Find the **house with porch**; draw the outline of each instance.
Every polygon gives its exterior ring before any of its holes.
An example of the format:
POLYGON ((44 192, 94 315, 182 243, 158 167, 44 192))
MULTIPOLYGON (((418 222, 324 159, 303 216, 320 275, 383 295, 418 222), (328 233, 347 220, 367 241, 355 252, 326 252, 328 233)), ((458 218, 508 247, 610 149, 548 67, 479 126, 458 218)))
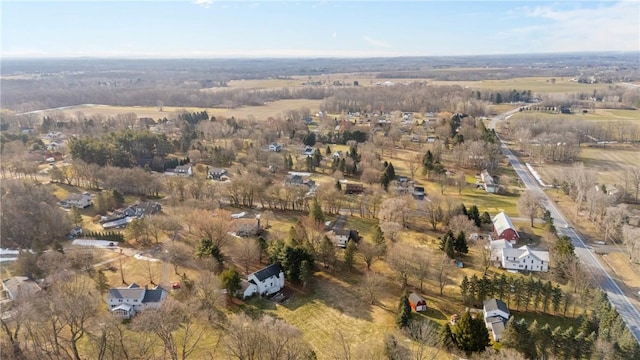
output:
POLYGON ((511 270, 537 271, 544 272, 548 272, 549 260, 549 251, 533 250, 526 245, 519 248, 503 248, 501 256, 501 264, 504 269, 511 270))
POLYGON ((285 286, 285 280, 283 271, 278 263, 274 263, 260 270, 249 275, 243 291, 243 299, 250 297, 256 294, 261 296, 274 294, 280 291, 285 286))
POLYGON ((92 205, 92 195, 87 192, 81 194, 73 193, 68 195, 66 199, 59 202, 60 205, 65 208, 72 208, 74 205, 78 208, 84 208, 88 207, 92 205))
POLYGON ((116 317, 122 319, 129 319, 138 312, 153 309, 158 309, 162 304, 168 295, 167 291, 159 286, 153 289, 143 288, 134 283, 127 287, 115 288, 110 289, 107 296, 107 303, 109 311, 116 317))

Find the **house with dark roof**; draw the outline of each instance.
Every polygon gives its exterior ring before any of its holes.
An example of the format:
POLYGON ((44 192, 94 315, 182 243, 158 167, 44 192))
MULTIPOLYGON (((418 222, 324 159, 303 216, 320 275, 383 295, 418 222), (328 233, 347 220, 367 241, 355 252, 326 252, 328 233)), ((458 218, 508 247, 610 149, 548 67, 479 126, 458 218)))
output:
POLYGON ((175 169, 175 173, 178 175, 187 177, 193 175, 193 166, 190 164, 184 164, 186 165, 181 165, 176 167, 175 169))
POLYGON ((229 178, 228 174, 226 170, 222 168, 210 168, 208 171, 207 178, 212 180, 221 181, 227 180, 229 178))
POLYGON ((494 341, 499 342, 505 329, 507 322, 511 316, 507 305, 503 301, 493 298, 483 301, 483 312, 485 324, 487 329, 491 330, 494 340, 494 341))
POLYGON ((129 287, 113 288, 109 290, 107 298, 107 304, 110 312, 116 317, 123 319, 129 319, 138 312, 153 309, 158 309, 166 298, 168 294, 166 290, 158 286, 153 289, 143 288, 133 282, 129 287))
POLYGON ((40 286, 33 280, 27 277, 23 276, 15 276, 8 279, 2 281, 2 299, 7 300, 12 302, 17 301, 21 299, 27 299, 33 296, 41 290, 40 286))
POLYGON ((515 244, 519 238, 519 235, 513 224, 508 216, 503 212, 501 212, 492 219, 494 229, 493 234, 496 239, 503 239, 508 241, 512 244, 515 244))
POLYGON ((284 287, 285 281, 284 274, 279 264, 278 263, 274 263, 258 271, 253 273, 248 276, 248 283, 243 292, 243 298, 247 298, 257 294, 262 295, 270 295, 278 292, 284 287))
POLYGON ((360 238, 359 234, 357 230, 344 229, 340 228, 341 229, 334 229, 333 234, 334 244, 345 249, 349 241, 353 241, 357 244, 359 242, 360 238))

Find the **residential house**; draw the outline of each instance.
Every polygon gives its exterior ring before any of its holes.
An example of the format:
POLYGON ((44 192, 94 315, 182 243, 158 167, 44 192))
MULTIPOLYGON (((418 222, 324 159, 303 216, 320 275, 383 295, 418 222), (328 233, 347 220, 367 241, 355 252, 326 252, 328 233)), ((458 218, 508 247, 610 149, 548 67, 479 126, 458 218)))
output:
POLYGON ((497 240, 493 240, 489 242, 491 243, 486 247, 490 250, 490 258, 492 262, 497 263, 501 263, 503 249, 508 248, 513 248, 513 245, 509 241, 502 239, 497 240))
POLYGON ((493 223, 493 236, 497 239, 503 239, 508 240, 512 244, 516 244, 517 240, 519 239, 519 235, 513 224, 508 216, 503 212, 501 212, 492 219, 493 223))
POLYGON ((488 193, 497 193, 498 191, 498 186, 495 182, 494 178, 489 174, 487 170, 483 170, 481 173, 481 178, 484 184, 485 191, 488 193))
POLYGON ((140 202, 125 209, 123 212, 125 216, 140 217, 157 214, 157 213, 161 212, 162 208, 161 204, 157 202, 140 202))
POLYGON ((338 159, 342 157, 343 156, 343 152, 341 151, 337 151, 335 152, 334 152, 332 156, 334 159, 338 159))
POLYGON ((33 296, 41 290, 40 286, 33 280, 27 277, 23 276, 15 276, 8 279, 2 281, 2 299, 12 301, 10 302, 16 301, 22 299, 27 299, 33 296))
POLYGON ((363 184, 359 183, 353 183, 350 182, 342 184, 344 191, 347 194, 359 194, 363 192, 364 188, 363 184))
POLYGON ((427 138, 427 142, 429 143, 433 143, 437 140, 437 136, 433 135, 428 135, 427 138))
POLYGON ((510 317, 510 313, 508 307, 503 301, 494 298, 483 301, 483 312, 485 324, 487 329, 491 330, 494 340, 494 341, 499 342, 505 329, 507 322, 510 317))
POLYGON ((70 208, 74 206, 78 208, 84 208, 88 207, 92 205, 92 196, 87 192, 81 194, 73 193, 68 195, 66 199, 59 202, 60 205, 65 208, 70 208))
POLYGON ((426 300, 415 292, 412 292, 409 296, 408 298, 410 305, 413 310, 417 312, 426 311, 427 307, 426 300))
POLYGON ((279 264, 275 263, 253 273, 248 276, 248 283, 243 292, 243 298, 247 298, 255 294, 264 295, 270 295, 279 292, 284 287, 285 281, 284 274, 279 264))
POLYGON ((299 175, 293 174, 295 175, 289 175, 285 180, 285 184, 288 185, 302 185, 307 186, 310 190, 314 189, 316 186, 316 182, 310 179, 306 179, 299 175))
POLYGON ((107 299, 108 310, 116 317, 123 319, 129 319, 138 312, 153 309, 158 309, 166 298, 168 294, 166 290, 158 286, 153 289, 143 288, 134 283, 127 287, 109 289, 107 299))
POLYGON ((181 165, 176 167, 175 170, 174 170, 177 175, 184 176, 192 176, 193 172, 193 168, 191 164, 184 164, 186 165, 181 165))
POLYGON ((511 270, 540 271, 545 272, 548 272, 549 260, 549 253, 546 251, 534 250, 525 245, 519 248, 510 248, 506 247, 502 249, 501 260, 501 264, 504 269, 511 270))
POLYGON ((334 229, 333 234, 334 244, 345 249, 349 241, 353 241, 356 243, 358 243, 360 239, 359 234, 357 230, 341 229, 334 229))
POLYGON ((282 149, 282 145, 277 143, 274 143, 269 145, 269 151, 278 152, 280 152, 282 149))
POLYGON ((221 168, 209 168, 207 178, 210 179, 219 181, 223 181, 229 179, 228 174, 226 170, 221 168))
POLYGON ((414 186, 412 194, 415 199, 419 200, 423 200, 425 196, 425 191, 423 186, 414 186))

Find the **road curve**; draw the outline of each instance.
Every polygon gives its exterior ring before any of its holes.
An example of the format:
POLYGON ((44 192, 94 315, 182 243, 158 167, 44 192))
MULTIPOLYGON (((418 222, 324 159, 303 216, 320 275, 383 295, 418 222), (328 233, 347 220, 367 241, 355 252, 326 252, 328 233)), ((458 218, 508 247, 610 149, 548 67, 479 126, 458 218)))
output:
MULTIPOLYGON (((586 246, 584 240, 580 237, 555 205, 549 198, 534 178, 520 162, 502 139, 499 137, 501 144, 501 149, 503 153, 508 159, 510 164, 514 169, 519 177, 528 189, 540 194, 543 200, 543 206, 550 211, 559 235, 566 235, 570 237, 575 248, 575 253, 585 266, 591 273, 599 287, 606 293, 610 302, 616 309, 637 341, 640 342, 640 313, 636 307, 630 302, 618 285, 612 278, 597 258, 590 248, 586 246)), ((489 129, 495 129, 496 124, 511 115, 519 111, 519 108, 494 117, 489 124, 489 129)))

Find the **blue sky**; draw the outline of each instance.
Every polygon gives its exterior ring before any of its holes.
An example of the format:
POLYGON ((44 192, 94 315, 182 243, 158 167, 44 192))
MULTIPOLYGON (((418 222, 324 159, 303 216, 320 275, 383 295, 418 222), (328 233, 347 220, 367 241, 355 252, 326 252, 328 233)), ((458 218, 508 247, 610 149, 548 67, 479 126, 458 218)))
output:
POLYGON ((219 1, 208 0, 178 1, 9 1, 0 2, 1 22, 1 57, 62 57, 201 58, 236 57, 343 57, 505 54, 583 51, 640 51, 640 1, 540 1, 536 2, 514 1, 219 1))

